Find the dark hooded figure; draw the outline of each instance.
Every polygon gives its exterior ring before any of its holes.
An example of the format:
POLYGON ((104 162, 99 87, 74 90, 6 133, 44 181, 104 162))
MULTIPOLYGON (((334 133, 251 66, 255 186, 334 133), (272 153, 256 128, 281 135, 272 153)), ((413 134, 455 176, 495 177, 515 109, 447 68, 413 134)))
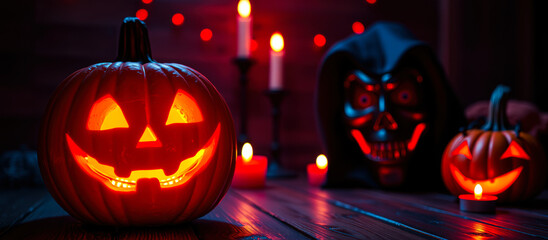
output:
POLYGON ((320 131, 329 161, 328 173, 324 187, 354 187, 359 186, 389 188, 422 189, 435 189, 442 186, 440 166, 442 152, 448 142, 465 123, 463 111, 446 80, 442 68, 432 50, 424 43, 418 40, 403 26, 395 23, 377 23, 362 34, 349 37, 335 44, 325 56, 320 71, 316 94, 317 114, 320 131))

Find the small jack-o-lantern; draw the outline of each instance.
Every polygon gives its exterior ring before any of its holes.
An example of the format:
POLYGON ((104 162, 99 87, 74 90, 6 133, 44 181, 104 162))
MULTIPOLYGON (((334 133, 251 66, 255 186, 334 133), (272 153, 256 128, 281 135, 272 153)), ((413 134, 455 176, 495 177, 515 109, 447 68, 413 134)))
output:
POLYGON ((119 55, 115 62, 96 64, 73 73, 60 85, 50 100, 43 124, 40 141, 39 160, 43 178, 51 194, 62 207, 73 216, 86 222, 110 225, 150 225, 173 224, 192 220, 206 214, 218 204, 228 189, 234 172, 236 149, 233 122, 225 101, 210 82, 198 72, 184 65, 158 63, 151 59, 147 30, 143 22, 135 18, 126 18, 122 26, 119 55))
POLYGON ((525 200, 535 196, 542 190, 546 180, 546 160, 542 148, 536 139, 530 135, 520 131, 519 126, 513 130, 508 128, 508 122, 506 114, 506 107, 508 99, 509 88, 504 86, 498 86, 492 94, 487 122, 481 129, 474 129, 466 130, 454 137, 448 145, 442 159, 442 174, 446 186, 455 195, 468 192, 473 194, 476 184, 480 184, 485 194, 498 196, 501 201, 510 202, 525 200))

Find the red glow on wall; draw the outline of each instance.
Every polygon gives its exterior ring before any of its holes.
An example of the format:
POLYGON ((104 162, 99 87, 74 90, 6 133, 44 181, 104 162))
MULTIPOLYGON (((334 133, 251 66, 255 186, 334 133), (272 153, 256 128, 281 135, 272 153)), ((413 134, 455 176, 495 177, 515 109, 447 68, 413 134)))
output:
POLYGON ((250 49, 252 52, 257 50, 258 48, 258 44, 256 40, 252 39, 250 45, 250 49))
POLYGON ((319 47, 321 47, 325 46, 326 42, 326 38, 321 34, 316 34, 314 37, 314 44, 319 47))
POLYGON ((139 9, 136 13, 136 17, 143 21, 147 19, 148 15, 148 11, 145 9, 139 9))
POLYGON ((363 33, 365 29, 364 25, 361 22, 357 21, 352 24, 352 29, 354 33, 359 34, 363 33))
POLYGON ((212 36, 212 31, 208 28, 204 28, 200 33, 200 37, 202 40, 207 42, 207 41, 211 40, 212 36))
POLYGON ((172 16, 172 23, 177 26, 178 26, 182 25, 184 21, 184 17, 183 14, 179 13, 177 13, 172 16))
POLYGON ((153 0, 143 0, 141 1, 145 4, 149 4, 152 3, 153 0))
POLYGON ((365 0, 370 4, 372 4, 376 3, 376 0, 365 0))

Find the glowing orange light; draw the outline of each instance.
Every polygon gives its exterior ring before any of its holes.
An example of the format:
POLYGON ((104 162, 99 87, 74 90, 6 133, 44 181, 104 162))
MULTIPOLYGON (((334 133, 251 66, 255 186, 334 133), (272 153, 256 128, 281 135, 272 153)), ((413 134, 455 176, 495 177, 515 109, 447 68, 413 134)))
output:
POLYGON ((320 169, 326 169, 328 165, 328 162, 326 156, 323 154, 321 154, 317 156, 316 161, 316 166, 320 169))
POLYGON ((152 3, 153 0, 143 0, 141 1, 145 4, 149 4, 152 3))
POLYGON ((200 33, 200 37, 202 40, 207 42, 207 41, 211 40, 212 36, 212 31, 208 28, 204 28, 200 33))
POLYGON ((531 160, 529 156, 523 149, 519 144, 514 141, 512 141, 507 149, 502 155, 500 159, 503 159, 513 157, 519 158, 527 160, 531 160))
POLYGON ((275 33, 271 36, 270 43, 271 47, 275 52, 279 52, 283 50, 284 48, 284 40, 281 34, 279 33, 275 33))
POLYGON ((136 148, 155 147, 161 147, 162 145, 160 141, 158 140, 150 125, 147 125, 136 147, 136 148))
POLYGON ((184 22, 184 18, 183 14, 179 13, 177 13, 172 16, 172 23, 177 26, 179 26, 183 24, 184 22))
POLYGON ((127 192, 136 190, 138 180, 144 178, 155 178, 159 180, 160 186, 162 188, 176 187, 185 183, 193 176, 201 172, 211 159, 214 153, 220 137, 220 124, 219 124, 211 137, 204 146, 194 156, 182 160, 177 170, 174 174, 166 176, 163 169, 137 170, 132 171, 129 177, 125 178, 117 176, 115 172, 114 167, 102 164, 84 151, 73 141, 69 134, 65 134, 67 140, 67 144, 75 160, 82 169, 91 176, 102 182, 108 187, 113 190, 127 192))
POLYGON ((365 0, 370 4, 372 4, 376 3, 376 0, 365 0))
POLYGON ((256 40, 252 39, 250 45, 250 50, 252 51, 256 51, 258 48, 258 44, 256 40))
POLYGON ((474 195, 476 200, 480 200, 482 198, 482 194, 483 190, 480 184, 476 184, 475 188, 474 189, 474 195))
POLYGON ((246 18, 250 16, 251 10, 251 5, 249 1, 247 0, 240 0, 237 7, 239 15, 242 17, 246 18))
POLYGON ((143 21, 147 19, 148 15, 148 11, 145 9, 139 9, 136 13, 136 17, 141 20, 143 21))
POLYGON ((465 156, 466 158, 471 160, 472 158, 471 152, 470 152, 468 144, 466 140, 461 143, 461 145, 451 154, 455 155, 459 155, 460 154, 465 156))
POLYGON ((415 148, 422 133, 425 129, 426 125, 425 123, 421 123, 416 126, 411 138, 411 139, 408 144, 408 149, 412 152, 415 148))
POLYGON ((357 21, 352 24, 352 29, 354 33, 359 34, 363 33, 365 29, 364 25, 361 22, 357 21))
POLYGON ((203 117, 201 111, 193 97, 187 93, 180 89, 179 89, 175 97, 170 111, 168 115, 168 120, 167 118, 166 125, 178 123, 188 123, 203 122, 203 117))
POLYGON ((471 179, 463 175, 459 169, 452 164, 450 166, 451 173, 458 184, 465 190, 470 193, 474 192, 476 184, 481 184, 484 193, 491 195, 496 195, 503 192, 511 186, 516 180, 520 175, 523 169, 523 165, 511 171, 497 177, 491 179, 481 180, 477 180, 471 179))
POLYGON ((369 145, 367 143, 362 134, 359 130, 355 129, 353 129, 352 128, 351 133, 355 139, 358 143, 363 153, 368 154, 372 153, 371 152, 371 149, 369 145))
POLYGON ((250 143, 245 143, 242 148, 242 156, 243 160, 245 163, 249 163, 251 160, 253 156, 253 151, 252 147, 250 143))
POLYGON ((87 127, 88 130, 96 130, 94 131, 103 130, 107 130, 117 128, 129 128, 128 124, 120 107, 114 100, 110 95, 106 95, 98 100, 93 104, 88 118, 87 127))
POLYGON ((326 38, 321 34, 316 34, 314 37, 314 44, 319 47, 321 47, 325 46, 326 42, 326 38))

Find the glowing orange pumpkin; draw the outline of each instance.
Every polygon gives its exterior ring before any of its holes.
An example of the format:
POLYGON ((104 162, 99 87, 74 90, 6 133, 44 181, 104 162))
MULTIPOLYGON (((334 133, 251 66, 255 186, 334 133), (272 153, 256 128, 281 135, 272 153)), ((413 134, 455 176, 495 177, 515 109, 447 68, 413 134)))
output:
POLYGON ((487 123, 480 129, 465 130, 453 138, 446 148, 442 160, 442 173, 445 184, 450 191, 456 195, 463 193, 473 193, 476 184, 480 184, 485 194, 498 196, 501 201, 510 202, 525 200, 535 196, 542 190, 546 180, 546 160, 542 148, 536 139, 530 135, 520 131, 519 127, 514 130, 509 130, 506 112, 506 106, 508 98, 509 88, 504 86, 498 86, 492 94, 487 123))
POLYGON ((83 221, 97 224, 120 225, 150 225, 173 224, 192 220, 206 214, 218 204, 230 185, 234 170, 236 153, 236 142, 232 118, 224 100, 211 83, 197 71, 183 65, 158 63, 151 59, 147 31, 143 22, 135 18, 126 18, 122 26, 119 55, 116 62, 96 64, 75 72, 62 82, 50 100, 43 124, 40 141, 39 160, 43 178, 51 194, 62 207, 73 216, 83 221))

